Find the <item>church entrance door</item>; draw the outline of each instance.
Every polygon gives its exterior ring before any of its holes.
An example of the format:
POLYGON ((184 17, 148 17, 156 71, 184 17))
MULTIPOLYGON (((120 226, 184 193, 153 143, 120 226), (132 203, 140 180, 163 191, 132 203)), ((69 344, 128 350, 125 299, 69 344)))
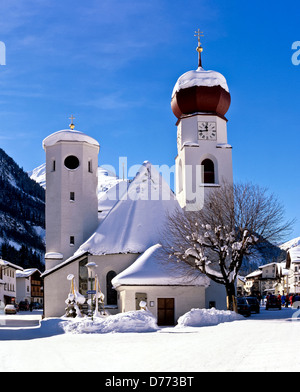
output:
POLYGON ((175 307, 175 303, 174 298, 158 298, 158 311, 157 324, 160 326, 170 326, 175 324, 174 316, 175 310, 174 312, 175 307))

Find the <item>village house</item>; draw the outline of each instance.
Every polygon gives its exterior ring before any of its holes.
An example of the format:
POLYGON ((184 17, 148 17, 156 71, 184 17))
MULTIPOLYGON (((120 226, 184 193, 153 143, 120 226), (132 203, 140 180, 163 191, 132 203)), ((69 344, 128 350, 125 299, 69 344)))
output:
POLYGON ((287 252, 287 261, 286 265, 289 270, 289 274, 286 278, 286 285, 288 289, 288 293, 300 293, 300 246, 295 246, 297 247, 290 248, 287 252))
POLYGON ((265 296, 268 294, 279 294, 288 293, 291 291, 287 291, 286 282, 286 278, 289 273, 286 267, 286 262, 279 263, 273 262, 261 266, 256 270, 249 274, 245 278, 245 285, 244 287, 246 295, 258 295, 265 296))
POLYGON ((5 305, 17 302, 16 301, 17 293, 17 271, 23 268, 12 263, 2 259, 0 259, 0 308, 4 308, 5 305))
POLYGON ((41 273, 37 268, 33 268, 29 269, 22 270, 20 269, 16 271, 16 283, 17 287, 16 294, 17 303, 24 301, 30 303, 32 302, 37 303, 43 306, 43 281, 41 277, 41 273))

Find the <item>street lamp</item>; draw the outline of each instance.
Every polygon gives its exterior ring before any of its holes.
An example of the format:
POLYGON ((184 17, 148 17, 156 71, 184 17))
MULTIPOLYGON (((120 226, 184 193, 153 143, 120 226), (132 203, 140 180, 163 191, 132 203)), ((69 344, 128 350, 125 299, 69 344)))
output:
POLYGON ((90 290, 86 291, 88 292, 86 293, 91 295, 90 302, 90 315, 93 321, 93 295, 96 294, 96 290, 94 290, 93 281, 94 283, 95 275, 95 269, 98 267, 95 262, 88 262, 86 265, 86 266, 88 270, 88 279, 90 282, 90 290))

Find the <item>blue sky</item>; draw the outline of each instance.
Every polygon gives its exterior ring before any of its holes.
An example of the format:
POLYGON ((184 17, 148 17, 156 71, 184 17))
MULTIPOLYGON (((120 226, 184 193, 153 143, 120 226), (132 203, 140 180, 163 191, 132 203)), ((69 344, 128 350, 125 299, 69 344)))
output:
POLYGON ((171 93, 178 76, 197 67, 196 39, 193 32, 199 28, 203 31, 203 67, 221 72, 226 77, 233 101, 228 112, 228 141, 233 147, 233 169, 235 181, 252 181, 273 191, 285 206, 288 218, 299 217, 292 237, 300 236, 299 196, 300 192, 299 163, 299 138, 300 67, 292 64, 292 43, 300 40, 299 2, 216 0, 89 0, 84 2, 76 0, 0 0, 0 40, 6 45, 6 65, 0 66, 0 146, 27 172, 44 162, 43 139, 50 134, 68 127, 70 114, 75 116, 76 129, 95 137, 101 144, 99 165, 109 164, 118 168, 119 157, 127 157, 129 167, 148 160, 157 165, 173 166, 176 153, 176 119, 170 108, 171 93))

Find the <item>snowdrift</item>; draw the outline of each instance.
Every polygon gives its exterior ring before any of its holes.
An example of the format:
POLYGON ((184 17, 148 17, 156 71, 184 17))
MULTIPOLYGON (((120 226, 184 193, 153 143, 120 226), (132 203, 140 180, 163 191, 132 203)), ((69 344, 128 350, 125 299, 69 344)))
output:
POLYGON ((226 322, 230 322, 238 320, 244 320, 245 318, 241 315, 235 312, 231 311, 218 310, 214 308, 210 309, 193 309, 182 316, 178 319, 178 323, 175 328, 192 327, 196 327, 211 326, 226 322))
POLYGON ((76 334, 87 333, 110 333, 117 332, 115 333, 134 332, 156 332, 159 328, 156 323, 156 319, 151 312, 139 310, 140 311, 132 311, 115 315, 111 315, 106 317, 97 317, 92 321, 86 317, 82 318, 77 318, 61 322, 60 326, 64 329, 65 333, 72 333, 76 334))

